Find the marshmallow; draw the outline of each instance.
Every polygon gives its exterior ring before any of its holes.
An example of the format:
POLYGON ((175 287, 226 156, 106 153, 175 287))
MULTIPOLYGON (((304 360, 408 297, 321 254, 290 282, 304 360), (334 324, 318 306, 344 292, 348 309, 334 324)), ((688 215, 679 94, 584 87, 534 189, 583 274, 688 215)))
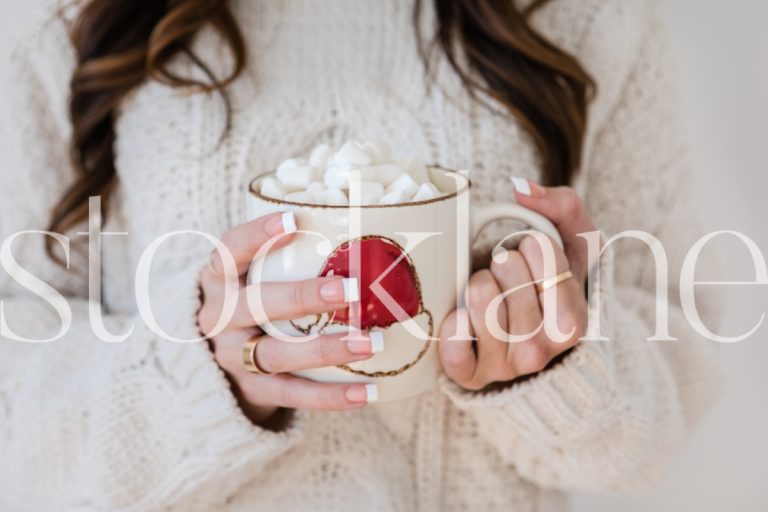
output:
POLYGON ((338 189, 326 189, 318 194, 317 196, 320 203, 326 205, 335 205, 340 206, 347 205, 348 201, 347 197, 344 192, 338 189))
POLYGON ((375 181, 375 171, 371 167, 355 166, 348 164, 346 165, 338 165, 329 167, 324 176, 324 181, 328 188, 349 189, 349 181, 353 179, 358 180, 375 181))
POLYGON ((318 182, 316 181, 309 184, 306 190, 311 193, 316 195, 326 190, 327 189, 326 185, 322 182, 318 182))
POLYGON ((284 196, 284 200, 299 203, 310 203, 310 204, 315 202, 314 196, 306 191, 297 191, 288 193, 284 196))
POLYGON ((349 170, 347 166, 331 166, 324 172, 324 182, 329 189, 344 189, 348 188, 349 175, 348 174, 349 170))
POLYGON ((419 201, 423 201, 435 198, 440 196, 440 191, 430 182, 425 182, 420 185, 418 190, 414 195, 412 199, 415 202, 419 201))
POLYGON ((260 192, 267 197, 280 198, 290 201, 313 204, 362 206, 378 204, 384 205, 429 200, 443 194, 431 183, 427 165, 412 159, 397 163, 391 160, 389 147, 382 143, 348 141, 334 152, 328 144, 319 144, 313 148, 308 158, 289 158, 279 165, 274 176, 264 177, 260 183, 260 192))
POLYGON ((325 171, 323 179, 324 182, 329 189, 340 189, 348 187, 348 175, 343 167, 331 166, 325 171))
POLYGON ((429 181, 429 178, 426 165, 424 163, 411 159, 399 163, 411 176, 417 183, 421 184, 429 181))
POLYGON ((409 198, 402 190, 397 189, 389 192, 383 195, 379 200, 379 204, 395 204, 408 202, 409 198))
POLYGON ((348 141, 335 153, 332 160, 335 165, 346 165, 350 164, 355 165, 369 165, 372 160, 370 155, 363 148, 359 143, 352 141, 348 141))
POLYGON ((278 176, 290 170, 298 167, 301 165, 298 159, 290 158, 280 163, 277 168, 277 172, 278 176))
POLYGON ((301 191, 306 190, 310 183, 314 181, 317 173, 315 167, 305 166, 296 166, 298 167, 287 168, 283 168, 282 173, 279 168, 277 172, 277 177, 285 191, 301 191))
POLYGON ((327 144, 322 144, 315 146, 310 154, 308 162, 311 166, 322 169, 326 167, 328 159, 331 155, 331 147, 327 144))
POLYGON ((393 164, 381 164, 383 165, 378 165, 372 168, 375 175, 375 181, 379 182, 385 187, 387 187, 399 177, 407 171, 398 166, 393 164))
POLYGON ((390 158, 390 149, 388 145, 382 142, 378 143, 370 142, 365 142, 361 148, 371 157, 371 164, 384 163, 388 162, 390 158))
POLYGON ((348 181, 377 181, 374 168, 365 166, 352 166, 347 170, 348 181))
POLYGON ((372 181, 356 181, 350 183, 349 198, 351 204, 358 206, 376 204, 383 195, 384 193, 384 188, 380 183, 372 181))
POLYGON ((261 180, 260 187, 260 194, 263 196, 272 198, 277 199, 281 199, 285 196, 285 192, 278 180, 271 176, 267 176, 261 180))
POLYGON ((395 190, 399 190, 403 192, 406 196, 410 197, 417 192, 419 185, 409 174, 405 173, 400 176, 386 188, 387 193, 391 192, 395 190))

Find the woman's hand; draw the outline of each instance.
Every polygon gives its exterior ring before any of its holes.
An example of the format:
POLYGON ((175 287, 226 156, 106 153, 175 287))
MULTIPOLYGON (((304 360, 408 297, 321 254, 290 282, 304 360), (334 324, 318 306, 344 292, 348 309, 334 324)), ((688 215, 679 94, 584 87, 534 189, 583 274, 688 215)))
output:
POLYGON ((270 321, 292 319, 346 308, 344 279, 340 277, 317 278, 298 282, 262 283, 246 286, 244 277, 254 257, 262 246, 275 237, 280 236, 270 250, 286 246, 294 237, 295 225, 292 215, 279 213, 263 217, 234 228, 222 238, 223 245, 233 257, 236 270, 229 272, 233 279, 225 279, 225 260, 218 251, 212 255, 211 264, 202 270, 201 277, 203 304, 198 314, 198 324, 203 334, 210 337, 216 361, 229 378, 242 409, 254 423, 265 424, 279 408, 341 410, 364 406, 368 400, 365 384, 334 384, 314 382, 288 374, 298 370, 352 363, 370 358, 373 354, 371 341, 366 331, 347 339, 347 334, 325 335, 310 341, 298 343, 282 341, 265 335, 257 344, 254 358, 263 370, 274 375, 253 374, 247 371, 242 360, 242 348, 247 341, 261 332, 257 326, 270 321), (237 298, 234 316, 221 332, 212 333, 225 309, 225 293, 228 288, 237 298), (253 294, 260 294, 262 308, 249 308, 248 296, 256 304, 253 294))
POLYGON ((506 258, 494 258, 489 268, 471 275, 467 291, 467 308, 451 312, 442 325, 439 346, 439 354, 446 374, 462 387, 477 391, 495 383, 505 383, 543 370, 556 358, 576 345, 585 332, 587 319, 586 280, 591 264, 588 260, 587 242, 577 234, 596 230, 574 190, 568 187, 546 188, 531 182, 516 181, 517 199, 520 204, 549 218, 558 228, 564 243, 564 251, 553 242, 543 245, 533 236, 524 237, 516 250, 507 251, 506 258), (534 285, 569 270, 573 276, 539 293, 534 285), (554 250, 555 270, 545 269, 544 250, 554 250), (555 342, 549 334, 559 332, 562 337, 555 342), (498 296, 512 289, 499 304, 498 296), (499 319, 496 326, 487 322, 489 318, 499 319), (519 341, 509 342, 509 335, 514 336, 519 341), (477 341, 473 344, 466 341, 472 337, 477 341), (543 327, 549 323, 550 329, 543 327))

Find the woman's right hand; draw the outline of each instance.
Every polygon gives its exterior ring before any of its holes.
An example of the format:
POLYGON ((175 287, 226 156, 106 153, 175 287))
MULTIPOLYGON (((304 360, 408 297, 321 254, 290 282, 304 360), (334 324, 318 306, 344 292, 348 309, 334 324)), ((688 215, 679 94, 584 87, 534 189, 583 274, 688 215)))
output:
MULTIPOLYGON (((290 375, 293 371, 352 363, 370 358, 373 354, 373 346, 367 331, 351 336, 346 333, 323 335, 306 342, 289 342, 265 336, 256 345, 254 359, 268 375, 250 373, 243 364, 242 353, 244 343, 262 331, 257 327, 271 321, 292 319, 329 312, 347 307, 343 277, 326 277, 294 282, 263 282, 246 286, 245 276, 254 257, 262 246, 274 237, 281 236, 269 250, 285 246, 293 240, 296 227, 291 214, 275 213, 235 227, 221 238, 223 245, 233 257, 237 275, 230 269, 231 278, 226 278, 224 261, 218 251, 213 253, 210 264, 200 272, 203 303, 198 315, 198 322, 201 332, 210 339, 216 362, 229 377, 235 394, 245 414, 256 424, 265 425, 279 408, 298 409, 344 410, 364 406, 368 401, 366 384, 344 383, 321 383, 290 375), (219 332, 213 332, 224 310, 226 286, 237 296, 237 304, 230 322, 219 332), (248 298, 260 293, 262 306, 261 311, 251 311, 248 298)), ((252 298, 254 304, 260 303, 252 298)))

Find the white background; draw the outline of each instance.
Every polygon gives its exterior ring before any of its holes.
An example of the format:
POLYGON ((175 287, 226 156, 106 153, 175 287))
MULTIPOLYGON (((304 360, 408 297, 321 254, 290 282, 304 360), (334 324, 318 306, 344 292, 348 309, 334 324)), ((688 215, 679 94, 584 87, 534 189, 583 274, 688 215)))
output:
MULTIPOLYGON (((764 123, 768 113, 768 42, 767 38, 768 4, 765 0, 663 0, 663 12, 678 66, 683 97, 702 186, 710 201, 707 217, 711 229, 736 229, 757 240, 764 254, 768 255, 768 140, 764 123)), ((692 438, 690 444, 673 462, 668 477, 654 493, 640 497, 575 495, 571 503, 575 512, 695 511, 700 512, 764 512, 768 510, 768 327, 763 326, 754 337, 739 344, 724 346, 721 353, 728 380, 721 399, 692 438)), ((755 287, 730 288, 724 306, 728 313, 724 331, 732 335, 747 331, 763 313, 768 313, 768 289, 755 287)), ((7 48, 2 39, 10 35, 29 3, 21 0, 0 0, 0 50, 7 48)), ((731 279, 748 279, 747 266, 738 265, 731 279)), ((742 250, 735 249, 731 261, 749 262, 742 250)))
MULTIPOLYGON (((676 58, 680 84, 700 181, 710 205, 706 213, 710 231, 721 229, 739 230, 753 238, 768 258, 768 131, 764 125, 768 109, 768 3, 764 0, 664 0, 662 4, 669 39, 676 58)), ((673 462, 668 477, 658 489, 648 496, 636 497, 575 496, 572 501, 573 512, 688 512, 768 512, 768 326, 764 325, 753 337, 734 345, 722 346, 721 355, 727 375, 726 387, 719 401, 693 436, 689 445, 673 462)), ((722 302, 727 314, 723 331, 730 335, 747 332, 768 309, 768 287, 728 287, 729 298, 722 302)), ((726 261, 745 263, 731 268, 727 279, 742 280, 754 279, 745 250, 736 246, 726 261)))

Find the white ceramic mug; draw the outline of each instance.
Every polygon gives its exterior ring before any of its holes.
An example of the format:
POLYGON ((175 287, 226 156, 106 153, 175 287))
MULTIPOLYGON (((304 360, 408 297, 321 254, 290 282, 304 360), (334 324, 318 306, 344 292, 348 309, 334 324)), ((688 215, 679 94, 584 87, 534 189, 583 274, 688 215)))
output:
POLYGON ((367 360, 346 366, 321 368, 296 372, 301 376, 317 381, 377 383, 379 401, 402 399, 432 388, 441 370, 436 347, 439 327, 449 312, 456 307, 457 293, 462 292, 469 275, 471 243, 483 227, 493 220, 505 218, 516 219, 562 243, 555 227, 544 217, 515 203, 495 204, 473 208, 469 216, 469 181, 465 174, 433 166, 428 169, 431 181, 444 194, 431 200, 390 205, 374 205, 354 207, 304 204, 270 198, 260 194, 260 180, 274 173, 260 175, 250 184, 248 198, 248 220, 279 211, 294 211, 299 231, 293 242, 254 261, 248 276, 249 283, 303 280, 331 274, 358 277, 361 300, 342 312, 289 321, 277 321, 261 327, 270 335, 303 336, 339 332, 362 328, 384 331, 384 350, 367 360))

